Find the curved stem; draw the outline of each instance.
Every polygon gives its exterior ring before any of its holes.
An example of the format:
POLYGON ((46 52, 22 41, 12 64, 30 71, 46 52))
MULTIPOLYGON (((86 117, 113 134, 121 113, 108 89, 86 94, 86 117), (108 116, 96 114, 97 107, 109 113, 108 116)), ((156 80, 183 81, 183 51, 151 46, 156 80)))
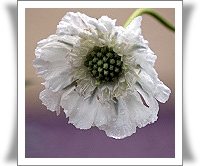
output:
POLYGON ((174 25, 171 24, 165 19, 157 13, 154 11, 150 9, 137 9, 129 18, 124 25, 124 28, 126 28, 131 22, 134 18, 140 15, 144 14, 148 14, 154 17, 155 18, 161 23, 168 28, 173 31, 175 31, 175 29, 174 25))

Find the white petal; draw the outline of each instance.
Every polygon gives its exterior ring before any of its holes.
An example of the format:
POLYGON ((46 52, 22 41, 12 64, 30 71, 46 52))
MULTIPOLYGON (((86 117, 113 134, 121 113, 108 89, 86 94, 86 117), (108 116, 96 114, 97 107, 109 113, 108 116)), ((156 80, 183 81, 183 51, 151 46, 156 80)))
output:
POLYGON ((66 117, 68 117, 72 114, 70 113, 77 108, 78 108, 80 102, 82 102, 82 98, 78 95, 78 93, 72 90, 72 91, 67 92, 63 94, 61 101, 61 105, 64 109, 66 114, 66 117))
POLYGON ((61 103, 62 107, 65 109, 66 117, 69 117, 69 123, 71 123, 76 127, 82 129, 88 129, 93 125, 103 129, 108 123, 114 119, 116 119, 115 111, 112 109, 108 109, 108 104, 102 102, 98 96, 94 95, 85 99, 84 98, 80 96, 75 91, 66 96, 64 93, 61 103))
MULTIPOLYGON (((91 100, 93 100, 89 98, 85 100, 83 97, 77 95, 76 99, 73 99, 77 101, 77 105, 76 109, 74 109, 71 113, 69 117, 69 123, 72 123, 76 128, 85 129, 89 129, 93 125, 96 112, 96 108, 97 106, 91 103, 91 100)), ((95 97, 94 100, 96 100, 95 97)))
POLYGON ((69 59, 71 58, 68 56, 70 49, 71 51, 71 47, 63 43, 61 43, 57 41, 50 41, 59 38, 55 36, 49 39, 50 43, 46 43, 46 41, 40 43, 36 50, 37 54, 37 58, 33 61, 33 64, 36 69, 38 75, 44 78, 46 81, 44 84, 47 89, 50 89, 55 92, 60 90, 64 88, 72 82, 74 78, 73 78, 71 67, 72 69, 69 59))
POLYGON ((105 107, 107 106, 105 106, 98 101, 98 102, 93 103, 95 104, 97 108, 96 109, 96 113, 94 121, 94 125, 98 127, 101 126, 108 124, 108 122, 111 118, 111 114, 110 116, 108 109, 105 107))
POLYGON ((154 95, 155 98, 159 101, 163 103, 165 103, 169 98, 169 94, 170 96, 171 91, 168 87, 164 85, 162 81, 158 80, 156 88, 154 95))
POLYGON ((97 19, 91 18, 89 17, 84 14, 78 13, 68 12, 62 19, 57 27, 57 32, 55 32, 59 35, 68 34, 66 35, 78 36, 84 38, 93 38, 95 33, 94 31, 95 27, 88 22, 92 20, 94 20, 93 21, 97 19))
POLYGON ((89 23, 95 27, 99 32, 101 34, 106 34, 108 32, 105 26, 101 23, 96 20, 89 20, 89 23))
POLYGON ((148 48, 149 47, 143 48, 145 47, 138 49, 135 50, 134 54, 136 59, 136 63, 138 64, 147 71, 148 71, 148 68, 146 67, 149 67, 149 69, 153 67, 156 59, 157 59, 157 56, 152 53, 147 52, 148 48), (143 52, 140 52, 141 51, 143 52))
POLYGON ((106 131, 107 136, 112 137, 116 139, 121 139, 131 135, 136 132, 136 125, 132 119, 131 118, 130 110, 127 107, 124 99, 122 98, 124 97, 120 97, 116 106, 115 104, 112 105, 112 109, 116 111, 116 119, 111 120, 106 126, 100 126, 99 128, 106 131))
POLYGON ((41 40, 37 43, 37 49, 36 47, 35 52, 36 58, 40 58, 41 54, 41 47, 42 47, 47 44, 51 42, 54 42, 58 40, 58 36, 56 35, 50 35, 48 38, 41 40))
POLYGON ((125 32, 128 34, 134 35, 133 34, 136 36, 141 34, 141 30, 140 26, 141 26, 142 17, 140 16, 137 17, 131 21, 131 23, 126 27, 125 32))
POLYGON ((112 31, 115 26, 116 20, 117 19, 113 20, 106 16, 103 16, 99 19, 98 20, 99 22, 103 24, 106 28, 108 32, 112 32, 112 31))
POLYGON ((71 69, 67 69, 61 73, 58 73, 60 74, 56 76, 51 78, 52 79, 45 80, 47 81, 43 83, 47 89, 51 89, 52 91, 56 92, 63 89, 74 81, 73 75, 71 73, 71 69))
POLYGON ((77 108, 77 109, 73 111, 69 118, 69 123, 71 123, 77 128, 83 129, 87 129, 91 128, 92 124, 93 125, 95 113, 95 110, 93 110, 88 107, 88 103, 85 103, 84 105, 83 103, 81 108, 77 108))
POLYGON ((66 45, 62 43, 56 42, 52 42, 42 47, 41 48, 41 54, 40 58, 46 61, 51 61, 49 62, 55 61, 62 60, 64 61, 70 51, 71 51, 72 47, 66 45))
POLYGON ((163 103, 167 101, 171 92, 169 88, 162 83, 157 77, 156 80, 153 80, 147 73, 142 70, 139 75, 138 81, 142 87, 142 89, 150 95, 151 95, 157 99, 158 101, 163 102, 163 103))
POLYGON ((33 65, 36 69, 36 71, 38 75, 39 76, 44 78, 45 79, 50 79, 59 75, 65 71, 66 71, 69 66, 69 64, 65 61, 52 61, 54 62, 45 61, 39 58, 38 58, 33 61, 33 65))
MULTIPOLYGON (((91 76, 88 76, 88 79, 87 76, 81 80, 77 81, 78 84, 77 85, 76 89, 79 93, 79 94, 85 98, 89 97, 94 91, 96 87, 94 84, 92 79, 90 78, 89 77, 91 76)), ((82 75, 84 75, 83 73, 82 75)))
POLYGON ((103 98, 100 97, 103 97, 98 94, 100 94, 100 90, 98 91, 97 89, 97 94, 99 95, 96 96, 97 100, 95 98, 92 102, 92 104, 96 106, 96 113, 94 121, 95 126, 99 127, 100 128, 104 128, 104 126, 105 126, 111 121, 116 119, 116 114, 115 110, 110 108, 110 103, 109 103, 106 101, 104 102, 103 98))
MULTIPOLYGON (((87 28, 87 26, 84 21, 80 16, 82 14, 78 13, 68 12, 62 19, 60 23, 64 23, 62 22, 68 23, 74 26, 78 27, 82 29, 87 28)), ((59 29, 59 26, 58 27, 59 29)))
POLYGON ((60 112, 60 102, 62 94, 62 92, 56 92, 56 93, 48 89, 46 89, 41 92, 39 97, 42 102, 42 104, 44 104, 47 108, 48 109, 54 112, 55 110, 57 114, 57 116, 60 112))
POLYGON ((43 83, 47 89, 50 89, 54 91, 55 92, 60 90, 64 88, 68 85, 72 83, 74 80, 73 74, 72 73, 72 69, 71 69, 69 64, 65 61, 52 61, 54 62, 45 61, 39 58, 38 58, 33 61, 33 65, 36 69, 38 76, 43 77, 46 81, 47 82, 43 83))
MULTIPOLYGON (((146 114, 146 118, 142 118, 146 120, 145 124, 142 124, 142 126, 146 125, 146 124, 151 123, 152 123, 157 120, 157 115, 159 110, 159 106, 158 103, 154 97, 155 96, 152 96, 145 92, 143 90, 139 85, 135 85, 136 89, 139 93, 142 96, 139 96, 139 95, 135 93, 135 96, 139 102, 139 99, 141 101, 138 103, 141 103, 142 100, 143 105, 144 106, 142 106, 145 111, 142 112, 146 114), (144 107, 145 105, 145 109, 144 107)), ((138 112, 138 114, 141 114, 143 113, 139 113, 139 111, 138 112)), ((137 110, 141 110, 139 109, 137 110)))
POLYGON ((61 35, 66 34, 76 35, 78 34, 78 30, 79 26, 80 28, 84 26, 80 23, 82 23, 79 17, 78 17, 77 13, 74 13, 70 12, 66 14, 59 23, 59 25, 57 25, 57 29, 56 34, 61 35))
POLYGON ((135 56, 135 62, 141 66, 144 71, 150 75, 153 79, 157 78, 157 74, 154 68, 153 68, 155 61, 157 58, 157 56, 153 54, 154 53, 149 51, 151 50, 147 47, 140 50, 140 49, 135 50, 134 54, 135 56), (141 52, 139 51, 144 50, 141 52))
POLYGON ((153 95, 153 94, 155 90, 156 83, 154 83, 154 81, 145 71, 141 69, 140 73, 138 75, 138 81, 141 86, 142 86, 143 90, 149 94, 149 95, 153 95))

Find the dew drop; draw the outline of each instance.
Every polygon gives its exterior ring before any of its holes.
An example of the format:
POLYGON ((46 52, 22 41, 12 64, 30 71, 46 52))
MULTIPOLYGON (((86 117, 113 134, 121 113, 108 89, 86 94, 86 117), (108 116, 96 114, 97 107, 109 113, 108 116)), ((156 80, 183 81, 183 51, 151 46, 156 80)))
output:
POLYGON ((123 109, 122 110, 121 108, 120 113, 122 116, 125 112, 125 110, 123 109))
POLYGON ((116 118, 112 118, 113 123, 115 120, 116 122, 116 118))

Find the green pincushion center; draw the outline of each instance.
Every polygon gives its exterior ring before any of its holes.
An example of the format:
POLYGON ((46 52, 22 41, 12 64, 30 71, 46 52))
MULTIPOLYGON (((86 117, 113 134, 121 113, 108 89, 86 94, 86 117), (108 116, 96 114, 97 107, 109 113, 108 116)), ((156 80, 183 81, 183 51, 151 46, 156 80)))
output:
POLYGON ((116 53, 113 50, 113 49, 106 46, 105 47, 101 47, 95 46, 91 52, 87 55, 84 64, 87 68, 90 73, 91 73, 91 77, 95 78, 96 82, 96 85, 100 85, 100 84, 109 82, 113 82, 119 78, 119 77, 122 73, 122 68, 123 62, 121 61, 121 57, 116 53))

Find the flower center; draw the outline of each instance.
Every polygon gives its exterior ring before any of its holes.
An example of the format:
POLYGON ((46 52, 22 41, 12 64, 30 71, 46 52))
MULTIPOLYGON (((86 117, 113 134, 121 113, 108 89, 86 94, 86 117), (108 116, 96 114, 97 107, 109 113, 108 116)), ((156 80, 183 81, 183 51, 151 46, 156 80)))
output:
POLYGON ((116 53, 113 50, 113 49, 106 46, 102 47, 95 46, 92 52, 86 56, 86 60, 85 60, 84 64, 87 68, 90 73, 91 73, 91 77, 95 78, 97 86, 103 84, 101 83, 113 82, 117 80, 122 73, 122 68, 123 62, 121 61, 121 57, 116 53))

